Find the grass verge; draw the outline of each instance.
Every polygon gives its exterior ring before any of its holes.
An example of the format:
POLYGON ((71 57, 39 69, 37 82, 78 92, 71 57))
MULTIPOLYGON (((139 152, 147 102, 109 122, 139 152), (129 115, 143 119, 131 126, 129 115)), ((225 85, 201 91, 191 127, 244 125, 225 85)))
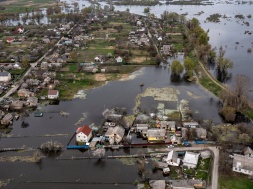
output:
POLYGON ((237 173, 236 173, 231 176, 232 175, 220 175, 219 180, 219 189, 249 189, 253 188, 253 183, 248 177, 248 176, 237 173))

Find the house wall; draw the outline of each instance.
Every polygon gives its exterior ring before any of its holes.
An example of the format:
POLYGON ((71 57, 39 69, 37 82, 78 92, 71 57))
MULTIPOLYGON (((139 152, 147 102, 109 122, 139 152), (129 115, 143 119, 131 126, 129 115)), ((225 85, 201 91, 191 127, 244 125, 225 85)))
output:
POLYGON ((196 168, 197 165, 195 164, 187 163, 183 162, 185 163, 183 165, 189 168, 196 168))
POLYGON ((11 75, 10 74, 7 76, 0 76, 0 82, 7 82, 11 80, 11 75))
POLYGON ((58 95, 48 95, 48 99, 57 99, 59 97, 59 93, 56 94, 58 95))
POLYGON ((91 140, 92 134, 91 132, 87 137, 84 133, 83 133, 81 132, 77 134, 76 137, 76 141, 79 142, 89 142, 90 138, 91 140))
POLYGON ((165 138, 161 136, 162 137, 155 137, 149 136, 148 138, 148 142, 156 142, 165 141, 165 138))
POLYGON ((249 175, 253 175, 253 171, 248 170, 235 167, 233 167, 233 171, 240 173, 241 173, 249 175))

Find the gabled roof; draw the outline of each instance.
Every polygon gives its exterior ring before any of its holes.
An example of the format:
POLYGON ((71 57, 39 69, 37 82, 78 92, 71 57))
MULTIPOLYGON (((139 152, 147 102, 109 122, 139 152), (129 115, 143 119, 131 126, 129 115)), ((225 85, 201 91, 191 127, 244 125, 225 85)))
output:
POLYGON ((170 161, 177 162, 178 154, 178 152, 177 152, 173 150, 169 152, 167 157, 167 161, 170 161))
POLYGON ((186 151, 185 156, 183 160, 184 163, 188 163, 197 165, 199 156, 200 154, 199 153, 195 153, 186 151))
POLYGON ((253 156, 253 151, 250 147, 246 147, 243 151, 245 156, 253 156))
POLYGON ((233 163, 233 167, 240 168, 240 169, 244 169, 248 170, 253 171, 253 158, 251 157, 238 154, 234 154, 233 163))
POLYGON ((0 76, 5 77, 9 76, 9 72, 0 72, 0 76))
POLYGON ((49 90, 48 93, 48 95, 58 95, 58 90, 49 90))
POLYGON ((76 134, 81 133, 81 132, 85 134, 87 137, 92 131, 92 129, 88 126, 82 126, 84 127, 79 127, 76 132, 76 134))

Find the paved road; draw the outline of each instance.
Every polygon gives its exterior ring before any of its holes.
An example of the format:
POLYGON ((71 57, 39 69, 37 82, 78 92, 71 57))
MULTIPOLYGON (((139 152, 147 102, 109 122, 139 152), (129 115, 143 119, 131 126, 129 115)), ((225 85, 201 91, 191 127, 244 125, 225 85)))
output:
POLYGON ((209 187, 207 188, 214 189, 218 189, 218 173, 219 153, 219 149, 215 147, 211 146, 201 145, 200 146, 188 147, 178 147, 169 149, 164 149, 164 151, 168 151, 167 152, 172 150, 181 151, 199 151, 207 149, 211 150, 213 153, 213 161, 212 174, 212 178, 211 187, 209 187))

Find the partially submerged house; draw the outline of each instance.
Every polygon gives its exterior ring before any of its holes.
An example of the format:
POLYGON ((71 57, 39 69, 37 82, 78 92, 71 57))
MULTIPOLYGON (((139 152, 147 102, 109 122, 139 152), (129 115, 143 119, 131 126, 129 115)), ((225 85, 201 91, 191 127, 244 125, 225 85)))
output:
POLYGON ((196 168, 200 154, 201 153, 197 153, 186 151, 183 161, 183 165, 189 168, 196 168))
POLYGON ((190 122, 183 122, 182 124, 184 128, 195 128, 199 127, 199 126, 198 122, 192 121, 190 122))
POLYGON ((171 132, 175 132, 176 130, 176 122, 174 121, 160 121, 160 128, 170 130, 171 132))
POLYGON ((148 129, 147 134, 148 142, 152 143, 153 142, 165 142, 166 130, 164 129, 148 129))
POLYGON ((116 127, 109 127, 104 136, 105 136, 105 140, 109 142, 111 144, 119 144, 122 140, 124 136, 125 132, 125 129, 123 127, 119 126, 114 126, 116 127))
POLYGON ((10 113, 8 113, 8 115, 7 113, 1 121, 1 125, 7 125, 11 123, 13 119, 13 115, 10 113))
POLYGON ((84 127, 79 127, 76 131, 76 142, 81 143, 88 143, 92 136, 92 129, 88 126, 82 126, 84 127))
POLYGON ((147 124, 136 124, 136 134, 143 137, 143 138, 147 138, 147 132, 149 128, 149 125, 147 124))
POLYGON ((58 99, 59 97, 59 91, 57 90, 49 90, 48 93, 48 99, 58 99))

